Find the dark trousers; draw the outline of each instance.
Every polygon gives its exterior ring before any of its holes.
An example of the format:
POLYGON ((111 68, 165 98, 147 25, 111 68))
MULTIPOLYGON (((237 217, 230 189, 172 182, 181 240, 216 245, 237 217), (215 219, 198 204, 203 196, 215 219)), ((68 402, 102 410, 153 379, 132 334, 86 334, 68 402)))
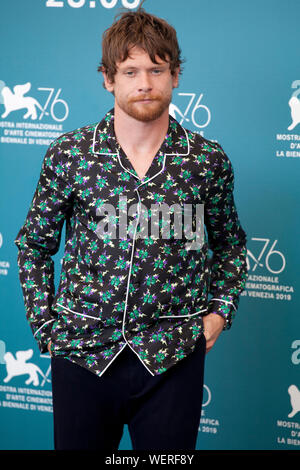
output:
POLYGON ((133 450, 195 450, 201 412, 203 385, 205 350, 205 338, 202 334, 197 343, 195 350, 188 356, 159 376, 152 376, 128 345, 117 357, 101 377, 64 358, 55 357, 51 358, 54 420, 54 437, 56 450, 117 450, 122 437, 124 424, 128 424, 133 450))

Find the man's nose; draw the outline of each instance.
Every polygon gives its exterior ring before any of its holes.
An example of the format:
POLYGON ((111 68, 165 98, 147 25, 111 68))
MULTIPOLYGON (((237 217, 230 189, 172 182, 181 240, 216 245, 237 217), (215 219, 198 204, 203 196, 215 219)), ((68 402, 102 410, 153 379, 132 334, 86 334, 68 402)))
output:
POLYGON ((152 87, 151 80, 148 73, 145 72, 140 75, 139 90, 140 91, 144 92, 148 92, 152 90, 152 87))

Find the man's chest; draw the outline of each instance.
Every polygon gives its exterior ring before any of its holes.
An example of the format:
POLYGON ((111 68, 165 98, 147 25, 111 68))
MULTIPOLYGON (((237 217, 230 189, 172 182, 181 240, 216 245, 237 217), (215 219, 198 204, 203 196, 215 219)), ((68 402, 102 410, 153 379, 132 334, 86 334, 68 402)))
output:
POLYGON ((132 162, 126 157, 116 154, 110 156, 96 155, 80 156, 70 169, 68 176, 69 182, 73 189, 75 207, 83 214, 90 215, 96 214, 105 205, 111 205, 117 212, 120 208, 120 198, 127 198, 128 202, 134 203, 141 202, 149 209, 162 204, 169 205, 177 204, 181 205, 204 204, 206 196, 210 183, 210 176, 211 172, 209 166, 198 162, 197 156, 192 155, 186 156, 160 154, 147 161, 138 163, 132 162), (146 174, 141 180, 142 173, 146 174))
POLYGON ((98 241, 95 246, 99 247, 100 240, 108 247, 110 242, 115 248, 117 241, 121 245, 123 240, 138 238, 175 241, 181 239, 183 246, 195 236, 199 242, 203 236, 203 223, 204 205, 210 178, 208 167, 198 164, 196 156, 188 156, 157 154, 151 164, 143 181, 140 180, 128 158, 118 154, 107 156, 100 155, 80 156, 76 164, 70 169, 69 176, 73 190, 74 200, 72 222, 76 235, 77 240, 85 239, 88 245, 90 240, 98 241))

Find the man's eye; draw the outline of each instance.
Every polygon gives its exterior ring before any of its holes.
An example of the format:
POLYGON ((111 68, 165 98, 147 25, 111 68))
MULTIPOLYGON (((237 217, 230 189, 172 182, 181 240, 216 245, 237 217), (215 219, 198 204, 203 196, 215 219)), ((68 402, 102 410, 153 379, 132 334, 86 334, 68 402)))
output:
POLYGON ((159 69, 154 69, 153 72, 156 76, 157 75, 161 73, 162 71, 159 69))
POLYGON ((134 72, 132 71, 127 71, 126 70, 125 75, 130 77, 134 75, 134 72))

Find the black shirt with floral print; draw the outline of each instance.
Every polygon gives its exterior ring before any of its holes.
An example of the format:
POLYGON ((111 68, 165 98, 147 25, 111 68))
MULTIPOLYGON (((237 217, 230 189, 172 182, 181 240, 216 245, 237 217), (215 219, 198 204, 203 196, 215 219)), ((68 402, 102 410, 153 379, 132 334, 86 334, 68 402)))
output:
POLYGON ((233 197, 234 176, 231 163, 220 145, 184 128, 170 115, 168 132, 144 178, 140 179, 127 156, 117 142, 114 131, 114 110, 110 110, 99 124, 90 125, 62 135, 50 145, 44 158, 39 181, 27 217, 15 240, 18 250, 19 273, 28 320, 41 352, 46 352, 50 339, 52 355, 65 357, 101 376, 126 345, 134 351, 151 375, 159 375, 191 353, 203 332, 203 315, 214 313, 222 316, 225 320, 224 330, 230 328, 247 275, 246 258, 246 236, 240 224, 233 197), (190 240, 183 230, 182 236, 178 237, 175 230, 175 215, 169 219, 169 236, 161 236, 165 224, 164 220, 156 219, 160 231, 154 235, 149 228, 155 209, 163 207, 195 207, 199 204, 204 208, 204 229, 203 243, 192 250, 190 240), (58 289, 54 288, 54 263, 52 256, 58 252, 65 222, 65 247, 58 289), (117 228, 124 214, 127 218, 127 232, 117 228))

